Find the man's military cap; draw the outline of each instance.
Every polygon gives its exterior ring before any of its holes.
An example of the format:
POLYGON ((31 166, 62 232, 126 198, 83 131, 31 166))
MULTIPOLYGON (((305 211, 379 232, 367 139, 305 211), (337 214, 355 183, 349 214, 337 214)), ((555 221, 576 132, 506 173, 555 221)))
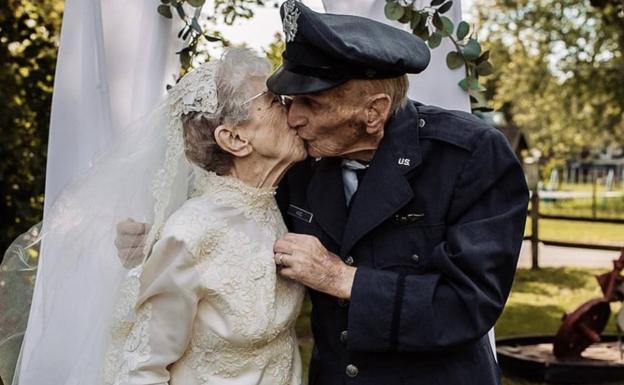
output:
POLYGON ((408 73, 420 73, 426 68, 430 60, 430 52, 423 40, 407 32, 370 19, 348 15, 317 13, 296 0, 288 0, 281 6, 281 15, 285 34, 286 48, 283 54, 283 64, 267 81, 268 88, 276 94, 291 95, 314 93, 335 87, 351 79, 379 79, 396 77, 408 73))

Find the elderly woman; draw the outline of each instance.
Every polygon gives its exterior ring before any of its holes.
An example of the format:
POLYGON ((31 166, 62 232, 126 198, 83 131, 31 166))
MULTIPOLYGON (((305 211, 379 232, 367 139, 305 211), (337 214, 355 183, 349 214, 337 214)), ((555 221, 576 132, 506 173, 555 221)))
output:
POLYGON ((286 123, 286 111, 280 100, 265 89, 265 81, 270 69, 268 63, 245 49, 228 51, 216 66, 214 87, 201 86, 192 99, 199 100, 216 92, 216 104, 207 115, 203 108, 181 115, 186 156, 194 165, 194 196, 169 216, 140 274, 140 289, 135 306, 136 318, 120 349, 110 351, 105 371, 105 382, 124 385, 139 384, 206 385, 301 384, 301 365, 294 328, 303 297, 303 286, 278 276, 273 258, 273 243, 287 231, 274 198, 276 185, 290 166, 307 157, 303 142, 286 123))

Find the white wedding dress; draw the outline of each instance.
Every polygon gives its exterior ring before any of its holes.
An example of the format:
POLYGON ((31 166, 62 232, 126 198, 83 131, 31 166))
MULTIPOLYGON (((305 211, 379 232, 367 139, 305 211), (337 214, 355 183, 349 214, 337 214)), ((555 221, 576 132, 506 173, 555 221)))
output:
POLYGON ((138 297, 135 320, 115 325, 113 342, 104 367, 104 377, 107 384, 132 385, 137 384, 166 385, 299 385, 302 381, 301 363, 294 327, 304 295, 303 286, 278 275, 273 257, 273 243, 287 231, 274 197, 274 189, 255 189, 234 178, 221 176, 199 170, 200 176, 195 186, 194 197, 182 205, 167 221, 135 285, 122 293, 122 302, 138 297))

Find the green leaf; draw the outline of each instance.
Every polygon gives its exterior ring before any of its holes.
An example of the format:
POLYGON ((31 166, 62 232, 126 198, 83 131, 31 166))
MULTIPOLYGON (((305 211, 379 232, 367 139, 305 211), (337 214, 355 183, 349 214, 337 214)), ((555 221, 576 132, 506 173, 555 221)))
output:
POLYGON ((184 9, 181 3, 176 3, 175 6, 175 8, 180 18, 184 20, 186 16, 184 9))
POLYGON ((455 51, 452 51, 447 54, 446 58, 446 62, 449 69, 455 69, 459 68, 464 64, 464 60, 461 54, 455 51))
POLYGON ((430 37, 431 36, 429 32, 428 28, 423 28, 414 31, 414 34, 422 39, 422 40, 427 41, 430 37))
POLYGON ((481 87, 477 79, 473 77, 470 77, 468 81, 468 85, 469 89, 473 90, 477 90, 477 91, 481 89, 481 87))
POLYGON ((447 1, 439 7, 437 11, 442 14, 446 13, 452 7, 453 3, 452 1, 447 1))
POLYGON ((172 17, 172 13, 170 7, 167 5, 160 4, 157 8, 158 13, 166 18, 171 19, 172 17))
POLYGON ((432 0, 430 4, 432 6, 438 6, 442 4, 446 0, 432 0))
POLYGON ((186 2, 190 4, 192 6, 197 8, 203 6, 205 2, 205 0, 186 0, 186 2))
POLYGON ((478 90, 479 88, 479 83, 477 79, 473 77, 467 76, 467 77, 461 80, 458 84, 464 91, 469 92, 469 90, 478 90))
POLYGON ((443 30, 442 32, 443 36, 451 36, 453 32, 454 28, 454 25, 450 18, 449 18, 445 16, 441 16, 441 18, 443 25, 443 30))
POLYGON ((457 36, 458 40, 462 40, 468 35, 470 28, 469 24, 465 21, 461 21, 458 26, 457 29, 457 36))
POLYGON ((485 61, 480 63, 477 67, 477 71, 478 75, 483 76, 487 76, 492 74, 493 72, 493 68, 492 64, 488 61, 485 61))
POLYGON ((458 84, 464 91, 468 91, 468 82, 466 77, 458 82, 458 84))
POLYGON ((480 64, 482 62, 489 60, 490 55, 490 51, 488 50, 486 50, 486 51, 482 53, 478 59, 476 60, 477 64, 480 64))
POLYGON ((432 49, 433 49, 439 46, 441 42, 442 38, 442 35, 436 32, 429 38, 428 43, 429 47, 432 49))
POLYGON ((420 12, 416 11, 415 10, 412 14, 412 17, 410 23, 410 27, 412 31, 416 29, 416 28, 420 22, 420 21, 423 16, 420 12))
POLYGON ((413 12, 411 7, 404 7, 404 13, 402 17, 398 20, 399 22, 404 24, 410 22, 410 21, 412 17, 412 12, 413 12))
POLYGON ((385 16, 390 20, 398 20, 403 16, 404 12, 404 8, 400 5, 397 3, 391 2, 387 2, 384 8, 384 10, 385 16))
POLYGON ((442 31, 444 31, 444 24, 439 14, 437 13, 436 12, 433 16, 432 21, 433 25, 435 26, 437 30, 442 31))
POLYGON ((469 39, 468 43, 464 46, 463 50, 463 54, 466 59, 472 61, 478 59, 480 54, 481 54, 481 47, 478 41, 474 39, 469 39))

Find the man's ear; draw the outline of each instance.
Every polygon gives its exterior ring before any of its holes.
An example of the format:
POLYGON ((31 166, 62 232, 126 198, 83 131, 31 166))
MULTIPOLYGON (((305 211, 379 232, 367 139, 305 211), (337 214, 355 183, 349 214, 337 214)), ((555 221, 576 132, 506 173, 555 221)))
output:
POLYGON ((253 148, 249 140, 241 136, 241 132, 234 127, 227 125, 220 125, 215 130, 214 135, 217 143, 221 149, 237 157, 243 157, 247 156, 253 152, 253 148))
POLYGON ((389 118, 392 101, 389 95, 381 93, 373 95, 369 98, 369 102, 366 111, 366 119, 367 131, 371 134, 384 127, 386 122, 389 118))

